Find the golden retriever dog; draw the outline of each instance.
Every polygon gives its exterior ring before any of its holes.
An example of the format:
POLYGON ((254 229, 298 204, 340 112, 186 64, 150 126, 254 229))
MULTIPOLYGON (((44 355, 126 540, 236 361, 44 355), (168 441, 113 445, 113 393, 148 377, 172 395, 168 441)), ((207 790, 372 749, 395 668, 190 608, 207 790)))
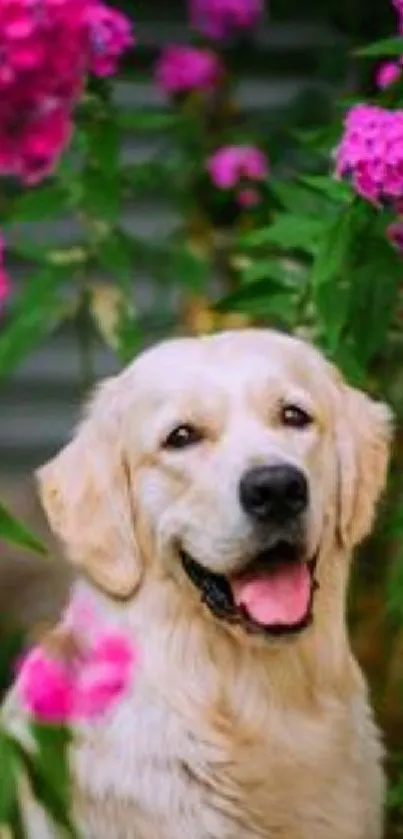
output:
MULTIPOLYGON (((141 666, 129 694, 106 718, 80 726, 71 756, 76 817, 84 839, 378 839, 382 836, 384 786, 381 741, 370 710, 366 684, 350 648, 346 620, 346 592, 353 549, 370 530, 376 504, 385 482, 391 425, 388 408, 349 386, 319 352, 301 340, 268 330, 251 329, 198 338, 173 339, 145 352, 125 371, 101 385, 74 440, 39 473, 42 500, 52 528, 81 573, 75 589, 92 597, 109 620, 130 632, 141 650, 141 666)), ((54 835, 30 803, 26 803, 30 833, 36 839, 54 835)))

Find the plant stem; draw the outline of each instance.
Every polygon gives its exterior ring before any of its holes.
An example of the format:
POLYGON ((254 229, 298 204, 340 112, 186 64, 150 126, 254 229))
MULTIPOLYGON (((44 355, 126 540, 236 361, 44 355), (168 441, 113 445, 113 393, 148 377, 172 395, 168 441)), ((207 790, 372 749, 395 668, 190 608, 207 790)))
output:
POLYGON ((92 322, 90 312, 91 293, 87 287, 83 285, 76 317, 76 327, 80 360, 81 385, 83 392, 87 392, 92 386, 94 381, 94 369, 92 347, 92 322))

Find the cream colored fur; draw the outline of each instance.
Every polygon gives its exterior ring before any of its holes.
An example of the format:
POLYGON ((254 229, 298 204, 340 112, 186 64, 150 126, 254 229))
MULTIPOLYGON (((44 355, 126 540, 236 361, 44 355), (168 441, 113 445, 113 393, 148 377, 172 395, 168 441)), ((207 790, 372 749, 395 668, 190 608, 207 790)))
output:
MULTIPOLYGON (((388 409, 349 387, 316 350, 301 341, 268 331, 248 330, 199 339, 171 340, 147 352, 122 374, 102 385, 72 443, 39 474, 43 502, 52 527, 84 576, 75 590, 86 590, 111 621, 131 632, 141 650, 141 667, 130 694, 117 709, 96 724, 80 728, 71 758, 75 789, 75 811, 85 839, 381 839, 384 789, 381 745, 369 705, 366 685, 350 650, 345 619, 346 590, 352 549, 370 531, 376 502, 385 482, 390 426, 388 409), (212 570, 227 574, 243 568, 258 548, 257 537, 238 503, 237 488, 241 475, 250 466, 285 460, 304 470, 311 488, 308 527, 309 551, 319 551, 313 624, 295 638, 272 640, 249 635, 216 619, 206 608, 182 570, 177 548, 179 543, 212 570), (207 439, 194 448, 168 452, 160 447, 167 433, 178 422, 191 422, 203 428, 207 439), (296 402, 314 415, 314 424, 305 430, 283 428, 278 419, 282 401, 296 402)), ((32 839, 55 835, 26 797, 32 839)), ((8 717, 15 726, 20 713, 11 698, 8 717)))

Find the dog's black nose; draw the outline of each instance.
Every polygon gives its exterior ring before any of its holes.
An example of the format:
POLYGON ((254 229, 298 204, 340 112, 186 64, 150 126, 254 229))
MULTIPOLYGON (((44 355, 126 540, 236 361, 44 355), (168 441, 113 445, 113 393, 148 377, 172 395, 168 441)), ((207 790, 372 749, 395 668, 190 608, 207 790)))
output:
POLYGON ((306 508, 308 501, 308 484, 304 475, 298 468, 284 463, 283 465, 263 466, 255 467, 247 471, 241 479, 239 490, 240 501, 244 511, 259 522, 268 522, 273 521, 280 524, 296 516, 306 508))

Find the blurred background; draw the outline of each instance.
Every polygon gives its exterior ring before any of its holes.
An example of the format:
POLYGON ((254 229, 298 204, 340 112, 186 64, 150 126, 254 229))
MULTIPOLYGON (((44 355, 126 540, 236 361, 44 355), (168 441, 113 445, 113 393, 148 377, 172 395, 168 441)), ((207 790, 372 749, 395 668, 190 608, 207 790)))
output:
MULTIPOLYGON (((5 621, 36 636, 55 619, 67 595, 70 573, 48 536, 35 493, 33 471, 60 449, 72 434, 90 383, 119 369, 121 361, 101 335, 110 305, 109 270, 96 265, 92 279, 98 288, 97 303, 102 329, 97 328, 96 319, 87 325, 84 340, 74 318, 57 327, 0 384, 0 499, 52 546, 47 559, 2 546, 0 569, 0 614, 5 621)), ((244 113, 255 136, 264 136, 273 170, 281 174, 298 165, 298 153, 292 140, 293 133, 327 126, 334 117, 336 100, 359 93, 370 96, 373 89, 373 68, 353 55, 355 48, 395 32, 394 9, 384 0, 371 4, 366 0, 272 0, 253 40, 227 45, 225 54, 230 67, 239 77, 237 108, 244 113)), ((384 624, 384 597, 376 570, 368 570, 367 553, 377 549, 373 542, 362 553, 365 583, 356 599, 351 620, 357 653, 370 678, 381 719, 395 753, 403 752, 402 656, 403 638, 384 624)), ((128 120, 122 144, 122 162, 133 175, 132 190, 120 203, 120 230, 145 243, 150 252, 183 229, 183 214, 164 184, 159 188, 158 160, 172 152, 172 134, 150 128, 142 133, 128 120), (152 171, 156 163, 154 177, 140 179, 141 172, 152 171)), ((114 3, 135 18, 137 46, 111 84, 113 101, 121 111, 161 115, 169 109, 166 98, 153 80, 153 68, 162 48, 172 42, 188 43, 192 37, 186 19, 185 3, 172 0, 139 0, 135 2, 114 3)), ((132 258, 132 296, 137 328, 131 354, 174 331, 203 331, 204 299, 174 273, 163 283, 151 260, 132 258)), ((7 237, 11 246, 7 266, 16 290, 29 280, 33 265, 20 244, 26 241, 61 249, 81 247, 80 224, 68 212, 38 213, 39 221, 22 214, 7 227, 7 237)), ((402 820, 397 815, 389 836, 403 836, 402 820)), ((216 264, 209 280, 213 290, 221 282, 216 264)))

